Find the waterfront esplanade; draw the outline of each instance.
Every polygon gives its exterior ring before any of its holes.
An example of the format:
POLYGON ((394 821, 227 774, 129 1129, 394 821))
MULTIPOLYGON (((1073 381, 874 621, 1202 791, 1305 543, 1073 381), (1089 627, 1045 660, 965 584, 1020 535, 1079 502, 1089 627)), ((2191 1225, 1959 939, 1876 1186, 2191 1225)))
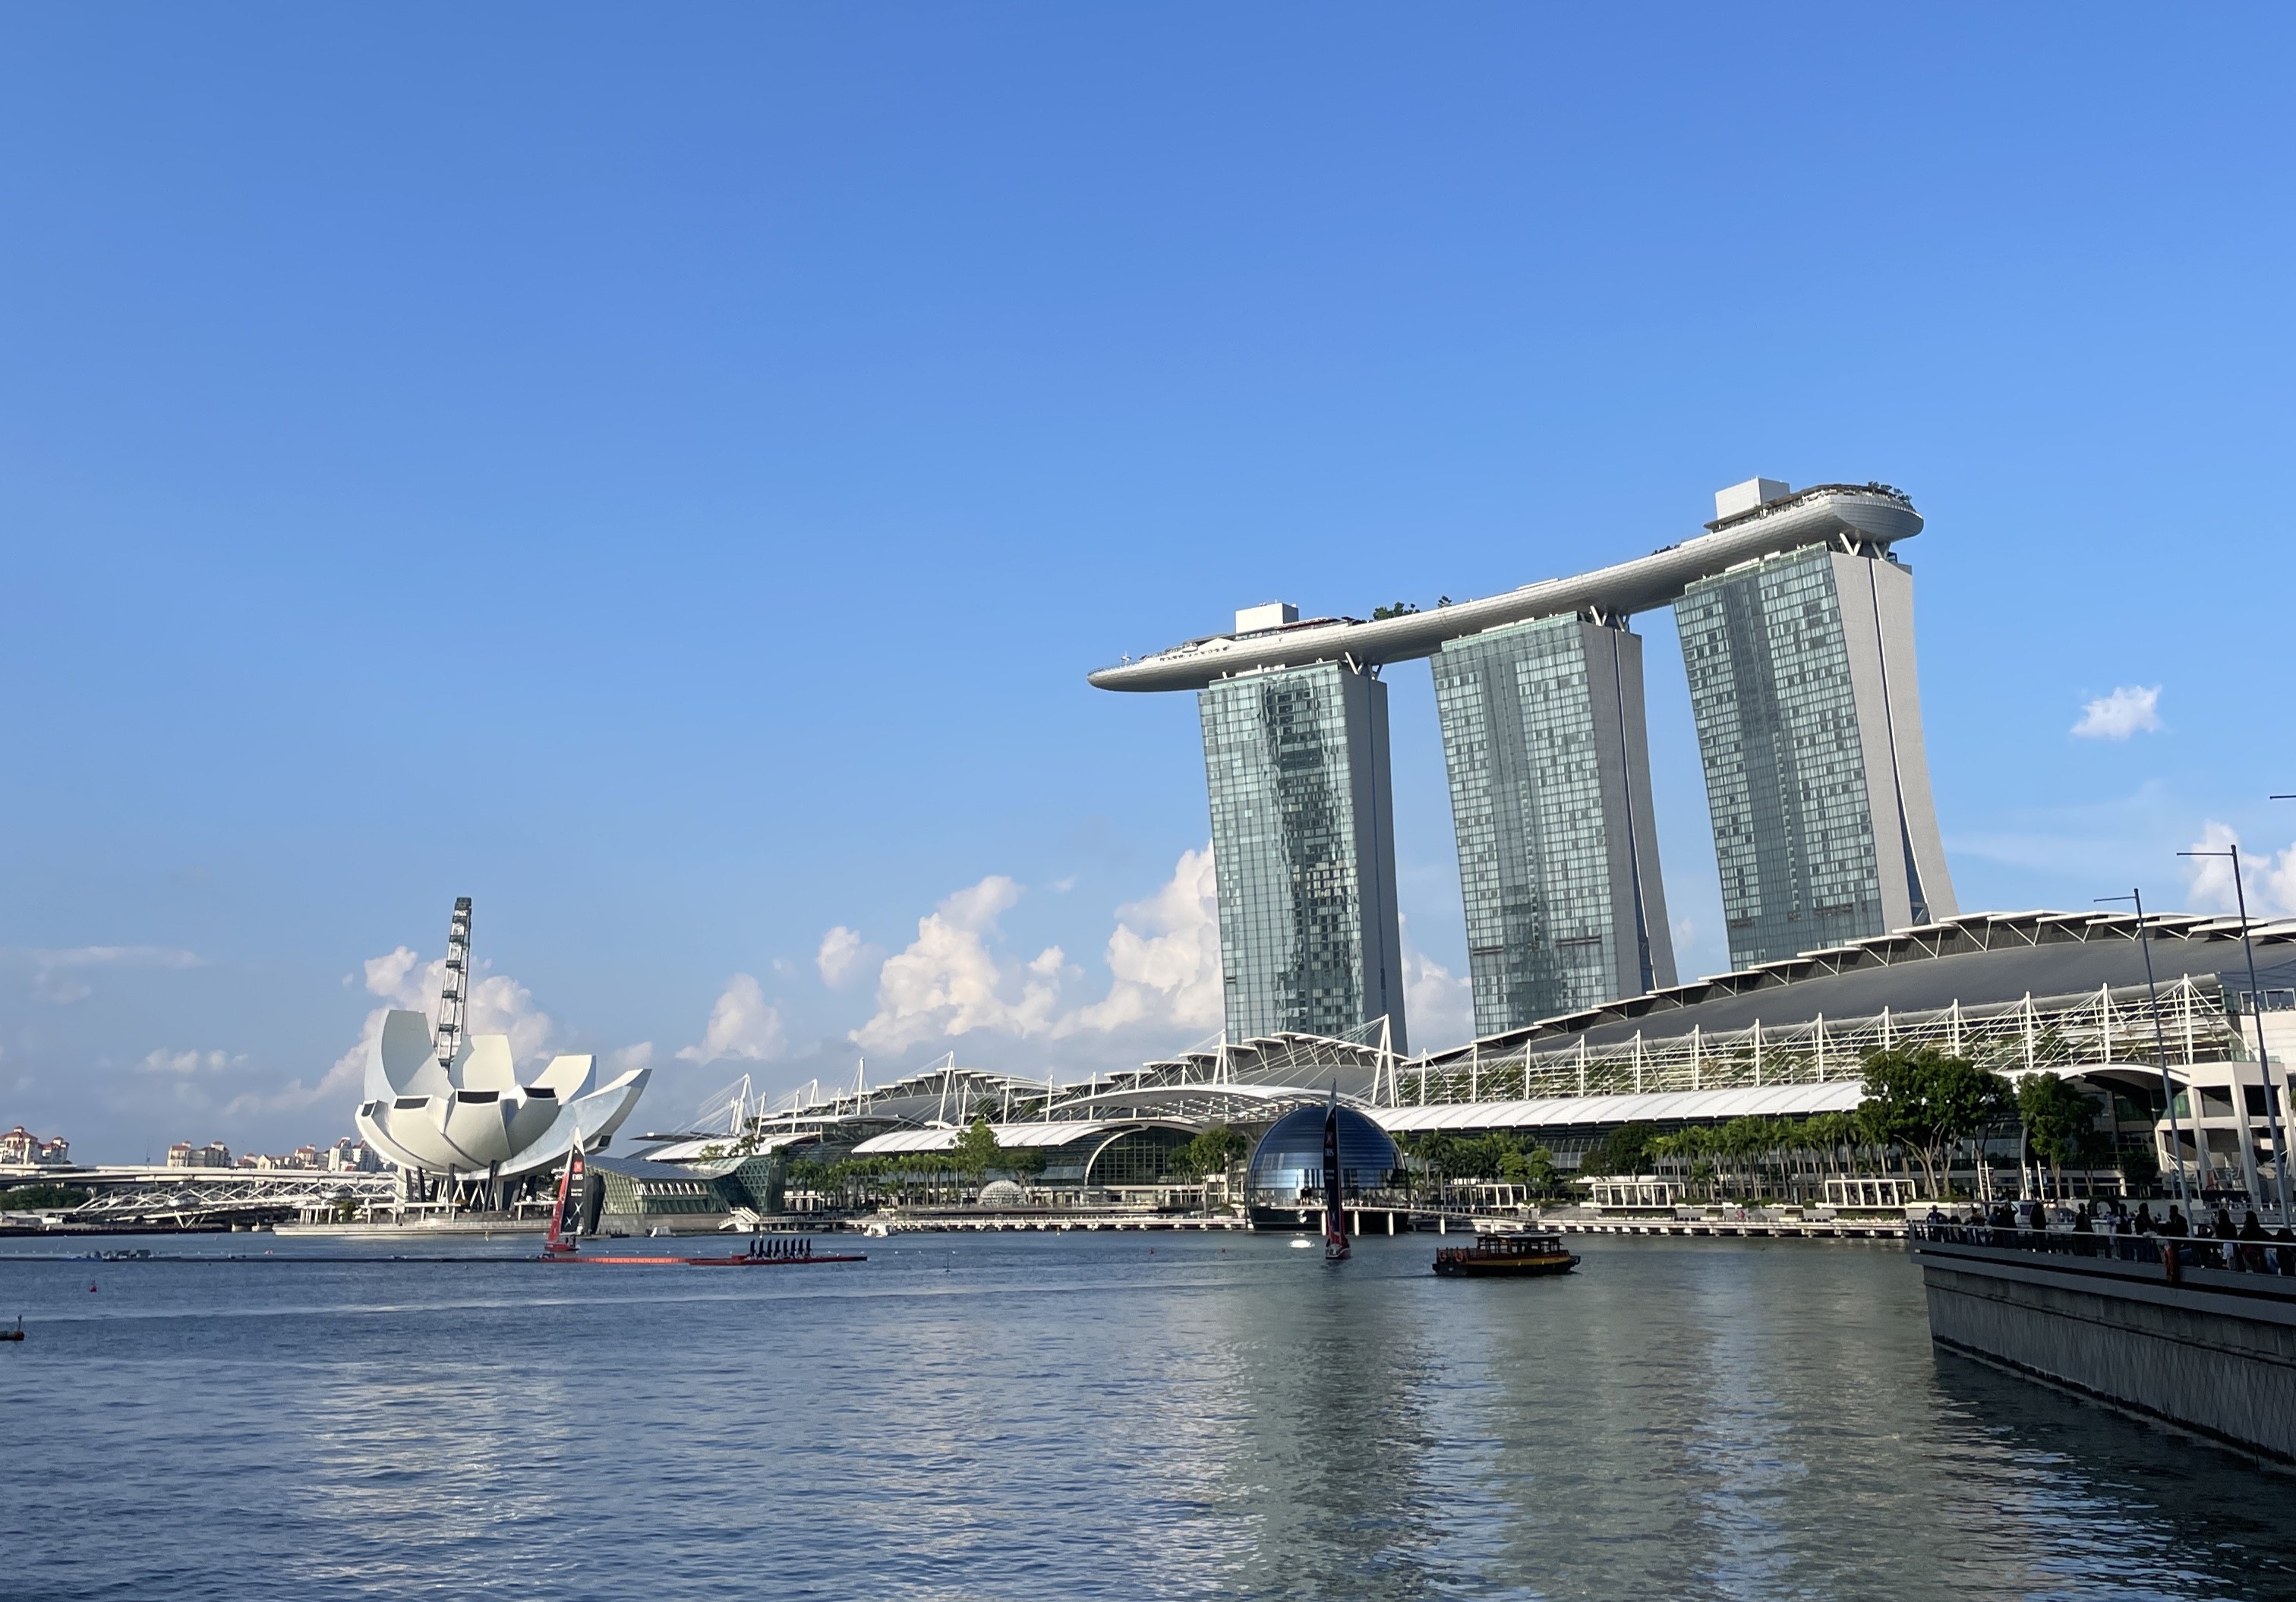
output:
POLYGON ((1636 612, 1675 604, 1684 629, 1734 959, 1746 963, 1870 935, 1955 911, 1931 806, 1914 680, 1909 575, 1891 550, 1923 527, 1907 496, 1884 484, 1791 487, 1759 478, 1719 492, 1705 533, 1642 558, 1481 599, 1376 619, 1301 618, 1281 603, 1238 612, 1235 629, 1092 672, 1088 682, 1110 691, 1199 691, 1213 832, 1228 1036, 1343 1035, 1384 1019, 1395 1051, 1405 1047, 1382 667, 1432 657, 1466 913, 1477 1034, 1488 1036, 1676 982, 1649 788, 1636 612))

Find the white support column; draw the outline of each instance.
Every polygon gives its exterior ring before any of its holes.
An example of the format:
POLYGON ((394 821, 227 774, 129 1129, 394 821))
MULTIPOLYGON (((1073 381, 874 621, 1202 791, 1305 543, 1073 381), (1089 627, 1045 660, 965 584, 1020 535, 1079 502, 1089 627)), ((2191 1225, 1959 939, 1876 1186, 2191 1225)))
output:
POLYGON ((1757 1089, 1761 1087, 1763 1068, 1761 1027, 1758 1017, 1752 1026, 1754 1083, 1757 1089))
POLYGON ((1643 1089, 1644 1053, 1643 1031, 1638 1030, 1634 1039, 1634 1080, 1636 1093, 1640 1094, 1643 1089))
POLYGON ((1824 1015, 1820 1012, 1816 1018, 1816 1054, 1817 1083, 1824 1083, 1826 1075, 1824 1015))
POLYGON ((1587 1058, 1586 1036, 1582 1031, 1578 1037, 1578 1093, 1582 1097, 1587 1094, 1587 1058))
POLYGON ((2021 1004, 2024 1061, 2025 1069, 2030 1072, 2035 1067, 2035 1018, 2031 995, 2030 991, 2023 997, 2021 1004))
POLYGON ((1702 1088, 1702 1026, 1693 1025, 1692 1039, 1692 1089, 1697 1090, 1702 1088))

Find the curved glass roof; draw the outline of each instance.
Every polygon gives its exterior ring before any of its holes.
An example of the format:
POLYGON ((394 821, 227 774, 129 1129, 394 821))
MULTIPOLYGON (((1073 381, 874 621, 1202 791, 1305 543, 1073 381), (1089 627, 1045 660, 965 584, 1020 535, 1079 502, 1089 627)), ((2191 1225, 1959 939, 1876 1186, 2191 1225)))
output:
MULTIPOLYGON (((1322 1187, 1323 1135, 1326 1109, 1320 1105, 1296 1108, 1272 1124, 1253 1152, 1246 1181, 1250 1190, 1291 1193, 1322 1187)), ((1394 1141, 1371 1118, 1344 1105, 1339 1109, 1340 1156, 1344 1187, 1372 1188, 1383 1187, 1401 1162, 1394 1141)))

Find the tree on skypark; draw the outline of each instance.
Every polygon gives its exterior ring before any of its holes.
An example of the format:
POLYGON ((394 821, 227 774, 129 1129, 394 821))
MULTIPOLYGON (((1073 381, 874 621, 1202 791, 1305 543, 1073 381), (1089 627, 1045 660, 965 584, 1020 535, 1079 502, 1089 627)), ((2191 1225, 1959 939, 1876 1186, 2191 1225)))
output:
POLYGON ((1872 1050, 1866 1056, 1860 1072, 1866 1097, 1858 1110, 1880 1141, 1897 1144, 1915 1155, 1922 1165, 1928 1195, 1940 1196, 1938 1176, 1949 1152, 1962 1141, 2013 1115, 2016 1097, 2007 1080, 1964 1056, 1951 1056, 1931 1045, 1872 1050))

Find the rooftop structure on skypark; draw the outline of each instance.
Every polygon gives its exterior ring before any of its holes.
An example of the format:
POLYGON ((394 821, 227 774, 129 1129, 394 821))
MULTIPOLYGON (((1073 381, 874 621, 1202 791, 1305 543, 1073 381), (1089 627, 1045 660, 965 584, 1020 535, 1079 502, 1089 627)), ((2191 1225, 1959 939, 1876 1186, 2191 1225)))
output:
POLYGON ((1886 484, 1824 484, 1791 492, 1774 481, 1751 481, 1785 492, 1709 525, 1707 533, 1649 555, 1573 577, 1541 580, 1497 596, 1376 620, 1343 617, 1297 618, 1296 609, 1258 607, 1239 613, 1236 633, 1198 637, 1137 660, 1130 658, 1087 675, 1092 686, 1111 691, 1149 692, 1197 689, 1248 672, 1334 661, 1359 670, 1431 655, 1447 642, 1508 624, 1577 614, 1619 619, 1672 604, 1693 583, 1762 556, 1808 546, 1882 549, 1921 532, 1923 521, 1904 492, 1886 484))

